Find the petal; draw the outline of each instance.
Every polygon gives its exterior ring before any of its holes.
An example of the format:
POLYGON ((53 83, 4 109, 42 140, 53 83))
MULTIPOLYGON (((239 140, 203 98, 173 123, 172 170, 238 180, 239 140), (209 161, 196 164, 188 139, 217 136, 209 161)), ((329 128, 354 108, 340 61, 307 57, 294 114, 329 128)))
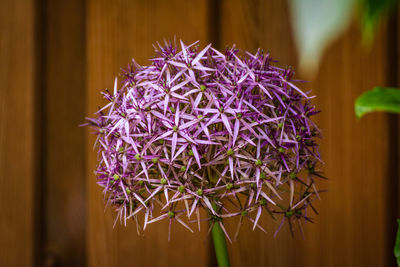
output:
POLYGON ((225 114, 221 114, 221 117, 224 124, 230 135, 233 136, 232 130, 228 119, 226 115, 225 114))
POLYGON ((177 221, 191 232, 193 233, 193 230, 185 223, 179 218, 177 217, 175 217, 176 222, 177 221))
POLYGON ((200 159, 196 146, 191 146, 194 156, 199 167, 200 169, 201 167, 200 159))
POLYGON ((193 66, 197 64, 201 59, 203 56, 208 50, 211 46, 211 44, 210 44, 206 47, 200 52, 198 54, 194 59, 192 62, 192 64, 193 66))
POLYGON ((253 232, 254 230, 257 225, 257 223, 261 215, 262 209, 262 208, 263 207, 259 206, 257 214, 253 225, 253 232))
POLYGON ((234 125, 233 140, 233 147, 235 144, 235 142, 238 136, 240 125, 240 123, 238 119, 237 118, 234 125))
POLYGON ((171 154, 171 158, 175 157, 174 156, 175 151, 177 142, 177 134, 175 131, 173 134, 172 141, 171 154))

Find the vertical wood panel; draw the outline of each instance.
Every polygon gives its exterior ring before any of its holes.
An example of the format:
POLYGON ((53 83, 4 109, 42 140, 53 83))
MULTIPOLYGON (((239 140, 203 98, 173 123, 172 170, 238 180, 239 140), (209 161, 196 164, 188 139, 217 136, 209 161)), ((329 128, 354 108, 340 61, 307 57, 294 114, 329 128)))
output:
POLYGON ((44 37, 42 41, 46 49, 44 56, 45 65, 44 72, 40 74, 45 81, 45 97, 44 101, 45 117, 44 126, 45 136, 45 157, 45 177, 44 200, 45 230, 44 237, 46 257, 45 261, 47 266, 85 266, 85 220, 86 216, 85 181, 86 176, 85 161, 85 130, 77 126, 83 123, 86 111, 86 95, 85 72, 86 68, 85 39, 85 2, 80 0, 60 1, 52 1, 46 1, 46 23, 44 37))
POLYGON ((388 161, 389 157, 388 122, 386 114, 372 114, 360 120, 355 120, 353 104, 357 96, 377 85, 386 85, 386 74, 385 70, 387 59, 385 30, 381 30, 372 48, 368 51, 362 46, 359 29, 353 26, 332 48, 327 51, 318 76, 310 85, 318 97, 317 103, 325 112, 321 114, 319 121, 325 132, 325 139, 322 143, 322 152, 325 156, 326 165, 324 169, 330 180, 325 198, 321 203, 321 217, 316 228, 319 233, 313 231, 313 227, 308 227, 312 238, 307 244, 307 249, 313 252, 307 255, 307 262, 316 265, 320 264, 360 266, 388 266, 387 251, 392 249, 388 243, 386 231, 388 223, 387 218, 389 194, 389 184, 388 161), (325 258, 316 260, 313 255, 324 254, 325 258), (330 244, 325 247, 318 247, 319 243, 330 244))
MULTIPOLYGON (((368 51, 362 48, 359 29, 353 27, 342 38, 329 48, 323 60, 318 76, 301 87, 312 89, 317 98, 316 103, 322 112, 317 119, 325 138, 321 141, 322 155, 326 164, 322 168, 330 180, 321 186, 330 190, 322 195, 322 200, 318 205, 320 213, 314 225, 307 225, 305 240, 289 238, 287 228, 279 234, 275 241, 272 236, 273 229, 269 229, 270 234, 266 236, 248 229, 246 233, 242 232, 241 240, 230 247, 234 266, 258 266, 262 265, 273 266, 385 266, 388 262, 386 250, 390 249, 386 236, 388 179, 387 167, 388 151, 387 133, 388 127, 386 117, 381 114, 372 114, 360 121, 355 120, 353 109, 353 102, 360 93, 377 85, 385 85, 386 42, 384 33, 377 36, 374 46, 368 51)), ((252 1, 237 0, 224 1, 222 11, 222 45, 236 43, 239 48, 255 51, 258 46, 271 53, 272 57, 279 60, 279 66, 296 65, 296 56, 291 35, 286 1, 252 1)), ((297 73, 296 78, 305 78, 297 73)))
MULTIPOLYGON (((388 171, 389 189, 387 203, 388 218, 387 235, 390 248, 394 247, 398 225, 396 220, 400 217, 399 206, 400 201, 399 196, 400 189, 399 187, 400 169, 399 161, 400 157, 399 134, 399 118, 398 114, 389 114, 388 117, 389 123, 388 132, 388 136, 390 144, 390 156, 388 160, 388 171)), ((386 86, 395 87, 400 88, 399 57, 399 24, 399 8, 389 16, 386 33, 388 36, 388 40, 386 50, 387 62, 386 66, 387 78, 386 86)), ((396 266, 396 260, 393 254, 393 250, 389 249, 386 254, 391 260, 390 262, 392 266, 396 266)))
MULTIPOLYGON (((89 0, 87 6, 87 37, 88 65, 87 69, 88 77, 88 113, 93 115, 101 101, 100 92, 107 87, 112 88, 114 79, 121 67, 125 68, 133 57, 141 64, 150 64, 146 59, 153 55, 153 49, 152 44, 165 38, 172 38, 175 34, 177 39, 181 38, 187 43, 200 40, 204 46, 207 41, 207 11, 206 0, 193 2, 181 0, 167 1, 158 0, 154 1, 101 1, 89 0)), ((113 230, 114 212, 109 209, 104 214, 104 203, 100 189, 95 183, 93 172, 95 168, 96 154, 91 149, 88 153, 88 195, 88 220, 87 229, 89 266, 205 266, 207 262, 207 244, 204 240, 205 232, 192 234, 179 226, 173 227, 171 243, 167 241, 167 223, 161 223, 149 226, 144 236, 137 236, 135 222, 129 222, 127 227, 118 224, 113 230)), ((90 145, 94 143, 93 136, 90 136, 90 145)))
POLYGON ((0 123, 0 246, 0 266, 32 266, 33 258, 33 212, 35 203, 33 197, 33 182, 35 174, 34 161, 35 146, 34 141, 34 125, 35 113, 34 106, 35 98, 34 94, 35 84, 34 72, 35 60, 35 42, 34 37, 35 29, 34 4, 32 0, 11 1, 3 1, 0 10, 0 123))

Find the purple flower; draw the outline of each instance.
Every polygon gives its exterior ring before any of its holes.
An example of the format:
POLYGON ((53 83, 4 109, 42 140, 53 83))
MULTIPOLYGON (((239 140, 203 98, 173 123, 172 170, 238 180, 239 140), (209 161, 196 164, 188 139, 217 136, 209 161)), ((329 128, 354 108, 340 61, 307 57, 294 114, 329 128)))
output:
POLYGON ((321 134, 309 117, 319 112, 310 103, 310 97, 292 83, 293 72, 290 68, 282 69, 272 65, 271 57, 259 50, 254 54, 231 47, 222 53, 209 45, 200 51, 197 42, 186 47, 181 40, 179 48, 171 42, 165 42, 164 46, 158 45, 150 66, 141 66, 134 62, 123 72, 121 86, 116 80, 113 92, 104 91, 104 97, 110 102, 97 112, 96 118, 88 118, 89 124, 96 130, 99 155, 97 171, 99 185, 103 187, 107 202, 117 210, 117 219, 125 221, 132 218, 138 225, 138 229, 145 229, 148 224, 165 219, 182 225, 191 231, 190 223, 197 222, 199 229, 201 220, 208 220, 221 226, 226 235, 230 239, 223 223, 229 218, 239 217, 239 226, 235 235, 236 239, 243 220, 248 219, 254 227, 265 231, 259 223, 260 216, 266 214, 275 220, 281 219, 278 231, 286 220, 291 228, 302 220, 311 221, 308 210, 315 210, 312 203, 319 195, 314 183, 317 177, 323 178, 314 168, 320 160, 316 140, 321 134), (202 219, 200 209, 204 209, 208 215, 202 219))

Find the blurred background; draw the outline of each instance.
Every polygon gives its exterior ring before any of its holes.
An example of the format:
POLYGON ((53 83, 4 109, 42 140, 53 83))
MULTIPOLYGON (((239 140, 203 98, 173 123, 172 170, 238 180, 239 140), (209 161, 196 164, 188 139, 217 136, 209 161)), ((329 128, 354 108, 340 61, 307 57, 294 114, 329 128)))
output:
POLYGON ((182 228, 173 228, 171 241, 167 242, 167 222, 151 225, 144 236, 138 236, 134 223, 113 228, 114 216, 112 210, 105 210, 101 190, 96 184, 93 172, 96 162, 96 153, 93 149, 94 140, 88 129, 78 127, 87 115, 93 114, 102 102, 100 91, 113 86, 114 77, 134 58, 141 64, 149 64, 148 58, 153 55, 152 43, 176 36, 187 44, 199 40, 203 47, 210 43, 221 50, 234 43, 239 48, 255 52, 258 47, 270 52, 279 67, 294 66, 296 78, 309 81, 302 84, 302 89, 316 95, 315 104, 323 111, 316 119, 325 136, 320 145, 324 164, 321 168, 329 180, 319 186, 327 190, 317 205, 320 214, 315 217, 315 223, 306 225, 304 239, 299 235, 292 239, 287 227, 273 239, 274 228, 266 235, 245 224, 237 242, 229 245, 232 266, 395 266, 393 249, 399 206, 399 121, 397 116, 375 113, 357 121, 352 106, 357 96, 377 85, 399 87, 399 17, 395 12, 379 23, 373 41, 366 45, 362 41, 359 24, 353 19, 340 35, 327 45, 313 74, 300 67, 301 61, 296 49, 289 3, 281 0, 201 0, 197 1, 179 0, 114 0, 1 0, 0 17, 0 266, 216 266, 212 245, 205 226, 200 233, 192 234, 182 228))

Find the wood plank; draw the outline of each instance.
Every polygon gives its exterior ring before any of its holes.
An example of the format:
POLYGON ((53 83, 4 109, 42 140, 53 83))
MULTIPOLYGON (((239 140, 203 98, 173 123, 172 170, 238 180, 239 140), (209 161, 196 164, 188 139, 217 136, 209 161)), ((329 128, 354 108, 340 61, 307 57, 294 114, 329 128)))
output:
MULTIPOLYGON (((88 62, 87 72, 88 76, 88 114, 93 114, 101 102, 100 92, 107 87, 112 88, 115 76, 119 73, 121 67, 125 68, 133 57, 141 64, 150 63, 145 60, 154 54, 152 44, 165 38, 173 38, 175 34, 177 39, 181 38, 187 43, 200 40, 203 46, 207 41, 207 5, 205 0, 194 3, 189 1, 180 0, 166 1, 130 1, 126 0, 112 1, 101 1, 89 0, 87 4, 87 40, 88 62)), ((104 211, 104 203, 100 189, 95 183, 95 178, 92 173, 95 168, 96 154, 91 148, 94 142, 93 136, 89 135, 90 146, 87 157, 89 174, 87 182, 88 190, 88 220, 87 224, 88 254, 88 266, 207 266, 207 242, 204 242, 205 232, 192 234, 178 225, 173 230, 171 243, 167 241, 167 222, 153 225, 146 229, 145 236, 137 236, 136 229, 134 222, 130 222, 127 227, 117 225, 113 230, 113 223, 115 215, 111 210, 104 211)))
POLYGON ((44 241, 45 245, 45 258, 46 266, 85 266, 85 247, 86 208, 85 187, 86 167, 85 130, 77 126, 84 122, 86 110, 86 95, 85 72, 86 68, 85 39, 85 3, 79 0, 65 1, 46 1, 46 13, 43 42, 46 47, 44 57, 45 62, 43 76, 45 87, 45 140, 45 187, 43 191, 45 223, 44 241))
MULTIPOLYGON (((383 30, 377 37, 375 44, 368 52, 361 45, 359 28, 353 26, 342 38, 329 48, 323 59, 318 76, 301 87, 311 89, 317 97, 316 103, 322 111, 317 120, 324 134, 321 146, 324 163, 323 171, 330 180, 321 186, 330 190, 322 195, 322 200, 319 204, 320 215, 316 217, 316 224, 307 225, 305 241, 300 238, 290 240, 287 229, 280 233, 276 239, 272 238, 273 228, 269 228, 270 235, 265 236, 251 230, 243 231, 240 241, 230 246, 233 266, 256 266, 260 265, 273 266, 385 266, 388 262, 386 250, 391 249, 387 241, 386 227, 387 223, 387 206, 388 178, 387 167, 388 151, 387 132, 388 126, 386 117, 381 114, 372 114, 360 121, 356 120, 353 113, 353 102, 360 93, 376 85, 385 84, 386 49, 386 38, 383 30)), ((272 57, 278 60, 280 66, 292 65, 296 67, 296 55, 291 35, 286 1, 252 1, 237 0, 223 2, 221 22, 222 45, 236 43, 239 48, 255 51, 258 46, 271 53, 272 57)), ((297 74, 297 78, 304 78, 297 74)))
MULTIPOLYGON (((400 157, 399 134, 399 114, 388 114, 389 125, 388 130, 388 137, 390 144, 390 156, 387 163, 389 184, 387 212, 388 214, 387 237, 388 236, 389 247, 387 251, 387 256, 392 260, 388 262, 393 266, 397 264, 396 259, 393 255, 393 247, 395 243, 398 225, 397 220, 400 216, 400 197, 399 177, 400 166, 399 161, 400 157)), ((400 49, 398 45, 400 36, 399 28, 400 20, 399 12, 400 10, 400 5, 396 13, 394 12, 386 19, 388 20, 386 32, 389 39, 386 49, 387 64, 386 68, 387 72, 387 79, 386 86, 400 88, 400 78, 399 61, 400 49)))
POLYGON ((36 114, 34 107, 35 99, 35 40, 34 36, 36 23, 34 1, 30 0, 11 1, 2 1, 2 6, 0 10, 0 122, 0 211, 1 215, 0 226, 0 266, 32 266, 33 262, 34 238, 34 224, 33 213, 35 204, 33 190, 35 174, 35 145, 34 141, 35 127, 34 123, 36 114))

